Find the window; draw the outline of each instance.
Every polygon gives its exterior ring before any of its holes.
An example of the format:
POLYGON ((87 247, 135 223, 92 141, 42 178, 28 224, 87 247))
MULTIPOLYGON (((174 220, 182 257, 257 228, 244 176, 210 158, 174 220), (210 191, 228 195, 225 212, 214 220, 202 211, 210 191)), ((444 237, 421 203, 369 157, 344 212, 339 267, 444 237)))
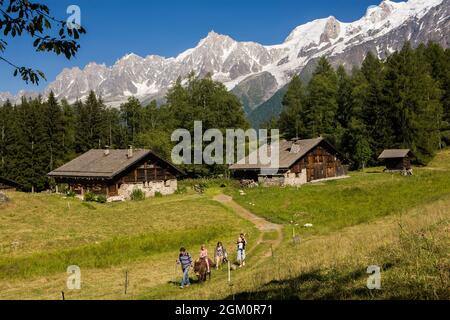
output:
POLYGON ((145 170, 143 169, 138 169, 137 171, 137 175, 138 181, 145 181, 146 176, 145 174, 145 170))

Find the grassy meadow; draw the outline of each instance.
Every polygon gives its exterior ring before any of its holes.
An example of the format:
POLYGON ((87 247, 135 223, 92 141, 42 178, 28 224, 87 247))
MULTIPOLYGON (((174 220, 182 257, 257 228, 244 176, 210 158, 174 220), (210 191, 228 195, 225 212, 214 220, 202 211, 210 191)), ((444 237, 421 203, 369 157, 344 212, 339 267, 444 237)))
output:
POLYGON ((297 245, 286 242, 277 252, 276 256, 270 263, 259 266, 253 273, 252 277, 241 283, 236 299, 384 299, 450 299, 450 258, 449 253, 450 243, 449 230, 450 196, 431 204, 418 207, 403 215, 393 215, 384 217, 372 223, 366 223, 345 228, 339 231, 317 236, 306 237, 297 245), (381 290, 367 290, 368 277, 367 268, 373 265, 381 267, 381 290))
MULTIPOLYGON (((256 300, 287 299, 291 300, 304 299, 365 299, 450 299, 450 289, 449 224, 450 196, 431 204, 418 207, 402 215, 392 215, 381 218, 373 222, 347 227, 335 232, 303 238, 299 244, 295 244, 288 238, 267 260, 261 260, 257 253, 249 255, 248 267, 232 274, 232 286, 227 285, 226 271, 216 274, 212 282, 201 286, 193 286, 188 290, 182 291, 173 286, 162 284, 136 298, 141 299, 217 299, 256 300), (367 290, 367 268, 372 265, 380 266, 382 271, 382 290, 367 290)), ((268 248, 258 248, 263 251, 268 248)))
MULTIPOLYGON (((44 279, 67 279, 66 268, 71 265, 79 265, 83 275, 96 275, 101 283, 102 273, 109 273, 111 268, 128 269, 136 268, 145 269, 154 269, 153 280, 161 281, 157 275, 158 269, 173 276, 178 250, 181 246, 187 247, 195 258, 201 244, 206 243, 211 248, 218 241, 232 244, 239 233, 244 231, 257 237, 257 233, 252 224, 234 215, 232 211, 208 198, 192 194, 188 195, 149 199, 145 201, 107 204, 93 204, 56 195, 11 193, 12 203, 0 206, 0 298, 37 298, 41 297, 22 287, 28 283, 40 283, 44 279)), ((43 293, 42 298, 59 298, 60 291, 64 289, 64 282, 60 280, 60 288, 48 287, 53 293, 43 293)), ((90 298, 102 296, 102 289, 96 288, 88 294, 90 298)), ((123 271, 115 271, 121 283, 123 271)), ((40 287, 35 289, 41 294, 40 287)))
POLYGON ((264 188, 246 189, 243 197, 236 183, 231 181, 185 181, 179 184, 188 191, 184 194, 135 202, 107 204, 90 204, 56 195, 11 193, 12 203, 0 206, 0 299, 60 299, 63 290, 67 299, 437 299, 450 299, 450 150, 443 150, 428 167, 416 168, 414 177, 383 173, 381 168, 351 173, 349 178, 292 188, 264 188), (228 285, 226 268, 213 272, 213 281, 200 285, 196 284, 185 290, 179 290, 180 270, 175 264, 179 247, 187 245, 194 258, 201 243, 207 243, 211 252, 216 241, 223 241, 234 259, 234 242, 238 233, 243 231, 249 234, 248 265, 232 273, 232 284, 228 285), (284 226, 284 240, 274 231, 260 231, 231 208, 214 201, 213 197, 223 193, 232 195, 235 201, 248 211, 284 226), (66 291, 66 267, 73 264, 80 266, 82 271, 82 291, 66 291), (367 268, 373 264, 382 268, 382 290, 367 290, 367 268), (202 184, 205 192, 199 195, 189 189, 195 184, 202 184), (125 295, 124 286, 126 271, 130 281, 125 295), (293 228, 301 241, 296 243, 292 242, 293 228), (303 228, 304 224, 312 224, 313 228, 303 228), (274 242, 282 243, 273 249, 274 242))
POLYGON ((347 179, 307 185, 300 188, 261 188, 246 190, 243 197, 237 191, 231 191, 236 201, 244 207, 265 218, 285 225, 286 241, 277 253, 280 258, 258 270, 258 284, 247 285, 256 289, 242 289, 238 298, 243 299, 450 299, 450 149, 439 153, 428 167, 416 168, 414 177, 403 177, 398 174, 383 173, 381 168, 369 169, 364 172, 355 172, 347 179), (383 290, 371 291, 366 288, 367 269, 371 264, 382 267, 383 290), (301 238, 300 244, 295 245, 292 240, 293 228, 301 238), (313 228, 304 228, 304 224, 313 224, 313 228), (266 276, 277 273, 278 277, 266 276))
MULTIPOLYGON (((284 242, 269 259, 263 260, 259 254, 250 255, 249 266, 245 269, 233 274, 232 286, 228 286, 223 272, 205 287, 193 287, 188 291, 178 291, 164 284, 138 298, 145 299, 256 299, 260 300, 281 299, 450 299, 450 149, 438 154, 435 160, 426 168, 416 168, 414 177, 404 177, 382 173, 382 167, 351 173, 350 178, 295 188, 266 188, 246 189, 244 197, 240 195, 239 188, 230 184, 224 189, 243 207, 271 221, 283 224, 285 232, 284 242), (367 290, 368 266, 377 265, 382 269, 382 290, 367 290), (295 234, 301 237, 300 243, 292 242, 293 220, 295 225, 295 234), (302 228, 305 223, 313 223, 313 228, 302 228)), ((210 189, 206 193, 216 194, 225 191, 218 186, 227 183, 221 182, 209 182, 210 189)), ((277 236, 270 232, 263 234, 263 239, 272 239, 277 236)), ((260 252, 271 250, 260 246, 260 252)))
POLYGON ((440 154, 430 167, 415 169, 415 175, 410 177, 403 177, 399 174, 393 174, 383 173, 382 168, 369 169, 364 172, 350 172, 350 178, 306 185, 298 188, 293 187, 283 188, 258 188, 245 190, 246 196, 241 196, 237 190, 232 190, 231 194, 238 203, 255 213, 275 223, 289 224, 293 222, 301 227, 307 224, 313 224, 314 228, 309 229, 308 235, 316 235, 339 230, 346 227, 369 222, 385 216, 404 212, 421 205, 434 202, 447 197, 450 193, 450 151, 440 154))

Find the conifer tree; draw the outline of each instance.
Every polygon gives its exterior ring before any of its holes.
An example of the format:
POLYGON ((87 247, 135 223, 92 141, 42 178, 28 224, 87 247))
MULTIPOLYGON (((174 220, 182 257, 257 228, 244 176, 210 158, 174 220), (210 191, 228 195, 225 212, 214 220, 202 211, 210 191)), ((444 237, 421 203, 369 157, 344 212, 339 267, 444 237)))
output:
POLYGON ((440 102, 440 92, 438 84, 432 77, 426 64, 421 63, 419 55, 412 48, 408 42, 400 52, 392 55, 387 62, 387 70, 385 88, 386 96, 393 113, 394 143, 393 147, 412 149, 420 161, 424 163, 430 160, 434 153, 439 148, 440 138, 440 121, 442 118, 442 108, 440 102))
POLYGON ((336 118, 337 120, 343 128, 348 128, 351 119, 353 115, 353 107, 352 84, 351 77, 347 73, 342 64, 337 70, 338 87, 337 98, 338 108, 336 118))
MULTIPOLYGON (((352 160, 353 168, 358 169, 369 164, 375 164, 376 162, 371 159, 366 159, 360 156, 361 146, 366 147, 368 144, 372 152, 369 154, 373 155, 374 153, 371 143, 371 138, 368 133, 367 125, 364 121, 363 112, 365 110, 366 96, 369 85, 363 73, 359 70, 354 70, 350 82, 351 92, 350 97, 346 96, 345 99, 350 99, 351 108, 349 107, 345 108, 342 101, 340 105, 343 110, 348 110, 343 112, 348 112, 347 114, 343 115, 339 118, 344 127, 344 131, 340 145, 342 151, 346 154, 347 158, 352 160)), ((370 153, 364 152, 365 155, 370 153)))
POLYGON ((14 161, 15 155, 13 148, 15 141, 15 131, 14 133, 16 122, 15 115, 15 111, 10 101, 6 101, 6 103, 2 106, 0 106, 0 176, 12 179, 11 172, 14 161))
POLYGON ((140 102, 135 97, 130 97, 126 103, 120 106, 120 111, 123 123, 126 129, 126 140, 127 144, 132 145, 140 131, 140 127, 142 122, 142 108, 140 102))
POLYGON ((445 143, 446 145, 450 145, 450 53, 448 49, 444 50, 439 44, 434 43, 430 43, 426 46, 422 44, 416 50, 422 63, 430 65, 430 73, 434 80, 438 82, 439 87, 441 91, 441 103, 443 110, 443 115, 440 127, 441 131, 441 147, 445 143))
POLYGON ((336 117, 338 106, 337 98, 338 86, 336 74, 332 67, 326 59, 327 58, 321 58, 310 82, 308 85, 307 90, 308 98, 305 110, 305 115, 307 132, 308 138, 316 137, 320 135, 332 137, 335 133, 336 125, 336 117))
POLYGON ((75 149, 76 119, 77 121, 75 110, 73 106, 68 103, 65 99, 62 99, 61 104, 63 133, 62 134, 62 145, 61 147, 64 151, 63 158, 63 162, 65 163, 71 160, 76 156, 75 149))
POLYGON ((108 126, 106 116, 105 107, 101 99, 97 99, 95 92, 91 91, 85 103, 78 101, 75 104, 76 115, 77 119, 76 134, 76 153, 82 153, 92 149, 96 149, 103 148, 108 142, 108 126))
POLYGON ((48 141, 48 137, 46 133, 43 104, 40 98, 28 101, 22 98, 22 103, 16 115, 17 121, 15 150, 16 156, 13 173, 14 179, 24 186, 28 190, 33 191, 41 191, 46 189, 48 185, 48 181, 46 177, 48 165, 47 149, 48 141))
POLYGON ((142 130, 144 131, 153 130, 161 126, 162 124, 162 115, 159 109, 158 110, 157 102, 153 99, 148 105, 143 108, 142 115, 142 130))
POLYGON ((305 94, 302 82, 299 76, 295 75, 289 84, 288 89, 283 99, 282 104, 284 109, 281 114, 279 120, 279 127, 285 138, 304 137, 306 133, 304 114, 305 94))
POLYGON ((52 171, 61 164, 64 157, 65 150, 64 149, 64 115, 60 106, 53 93, 51 92, 46 102, 42 104, 43 108, 43 118, 47 144, 48 172, 52 171))
POLYGON ((110 108, 105 110, 106 126, 106 140, 105 144, 111 148, 124 149, 129 146, 130 142, 128 138, 128 132, 126 126, 123 126, 122 115, 119 109, 114 108, 110 108))
POLYGON ((364 135, 371 148, 373 157, 370 164, 376 164, 378 155, 388 146, 392 145, 392 125, 391 121, 392 113, 391 109, 392 105, 387 102, 384 95, 385 73, 383 63, 369 51, 363 62, 360 73, 355 73, 353 84, 353 92, 354 112, 360 115, 358 117, 362 122, 362 127, 360 124, 356 125, 360 135, 364 135))

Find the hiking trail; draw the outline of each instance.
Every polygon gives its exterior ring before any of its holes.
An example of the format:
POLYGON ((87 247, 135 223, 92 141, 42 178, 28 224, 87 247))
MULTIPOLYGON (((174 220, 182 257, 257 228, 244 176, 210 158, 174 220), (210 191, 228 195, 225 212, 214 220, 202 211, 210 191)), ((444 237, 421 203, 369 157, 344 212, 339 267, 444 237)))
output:
POLYGON ((269 247, 268 251, 264 253, 263 257, 267 258, 272 256, 274 250, 280 246, 283 240, 283 226, 278 224, 273 223, 266 220, 265 219, 254 214, 234 201, 232 197, 222 194, 221 195, 215 196, 213 200, 222 204, 231 209, 242 218, 254 224, 260 232, 259 238, 257 240, 255 244, 252 248, 248 253, 249 254, 261 245, 266 245, 269 247), (272 233, 274 232, 278 233, 276 239, 272 240, 265 240, 264 235, 268 233, 272 233))

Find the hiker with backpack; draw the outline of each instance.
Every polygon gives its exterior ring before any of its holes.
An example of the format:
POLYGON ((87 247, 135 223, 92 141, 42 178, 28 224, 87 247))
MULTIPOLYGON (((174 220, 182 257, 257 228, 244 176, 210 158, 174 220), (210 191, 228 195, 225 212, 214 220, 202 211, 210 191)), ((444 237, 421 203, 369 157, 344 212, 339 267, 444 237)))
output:
POLYGON ((244 266, 245 266, 246 252, 246 248, 247 242, 244 234, 241 234, 238 239, 237 244, 237 260, 240 268, 244 266))

